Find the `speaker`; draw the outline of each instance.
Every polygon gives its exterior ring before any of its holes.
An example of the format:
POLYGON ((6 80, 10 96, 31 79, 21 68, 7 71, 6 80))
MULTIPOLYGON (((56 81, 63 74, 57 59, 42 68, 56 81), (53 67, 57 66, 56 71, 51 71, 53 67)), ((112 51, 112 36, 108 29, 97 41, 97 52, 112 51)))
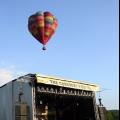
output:
POLYGON ((27 116, 17 116, 16 115, 15 120, 29 120, 29 117, 27 116))
POLYGON ((105 107, 103 106, 98 108, 99 112, 100 119, 102 120, 106 120, 107 118, 107 112, 105 107))
POLYGON ((18 103, 20 104, 16 104, 15 107, 15 120, 29 120, 29 106, 25 103, 18 103))

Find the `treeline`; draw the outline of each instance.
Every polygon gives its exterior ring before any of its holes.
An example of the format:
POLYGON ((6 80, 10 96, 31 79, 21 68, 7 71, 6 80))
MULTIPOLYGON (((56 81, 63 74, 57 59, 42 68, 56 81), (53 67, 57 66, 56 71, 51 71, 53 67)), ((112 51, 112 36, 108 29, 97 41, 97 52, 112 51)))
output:
POLYGON ((119 120, 119 110, 108 110, 107 113, 107 120, 119 120))

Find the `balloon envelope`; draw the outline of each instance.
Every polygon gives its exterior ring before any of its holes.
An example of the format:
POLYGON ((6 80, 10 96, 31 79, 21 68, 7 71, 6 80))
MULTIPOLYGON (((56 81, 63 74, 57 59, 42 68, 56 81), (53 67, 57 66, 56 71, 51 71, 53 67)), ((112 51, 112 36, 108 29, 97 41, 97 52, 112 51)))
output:
POLYGON ((46 45, 46 44, 50 39, 54 33, 58 25, 58 22, 56 18, 49 12, 38 12, 34 14, 29 17, 28 22, 28 28, 30 32, 41 44, 46 45))

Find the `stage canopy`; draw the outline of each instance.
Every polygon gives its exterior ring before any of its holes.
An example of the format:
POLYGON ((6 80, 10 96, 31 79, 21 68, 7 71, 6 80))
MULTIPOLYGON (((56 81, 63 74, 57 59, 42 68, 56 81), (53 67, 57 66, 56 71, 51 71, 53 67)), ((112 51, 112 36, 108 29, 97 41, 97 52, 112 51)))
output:
POLYGON ((36 74, 36 76, 37 84, 41 84, 42 82, 42 84, 51 85, 63 87, 68 88, 76 89, 81 90, 92 91, 96 92, 99 91, 99 86, 95 84, 93 84, 77 81, 73 80, 69 80, 58 78, 46 76, 44 76, 36 74))

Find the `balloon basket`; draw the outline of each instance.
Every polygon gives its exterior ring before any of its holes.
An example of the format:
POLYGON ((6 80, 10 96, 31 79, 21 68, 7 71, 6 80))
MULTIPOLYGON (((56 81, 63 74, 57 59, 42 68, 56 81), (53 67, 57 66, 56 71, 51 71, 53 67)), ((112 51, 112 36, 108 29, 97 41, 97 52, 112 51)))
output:
POLYGON ((46 50, 46 48, 47 47, 43 46, 42 50, 46 50))

